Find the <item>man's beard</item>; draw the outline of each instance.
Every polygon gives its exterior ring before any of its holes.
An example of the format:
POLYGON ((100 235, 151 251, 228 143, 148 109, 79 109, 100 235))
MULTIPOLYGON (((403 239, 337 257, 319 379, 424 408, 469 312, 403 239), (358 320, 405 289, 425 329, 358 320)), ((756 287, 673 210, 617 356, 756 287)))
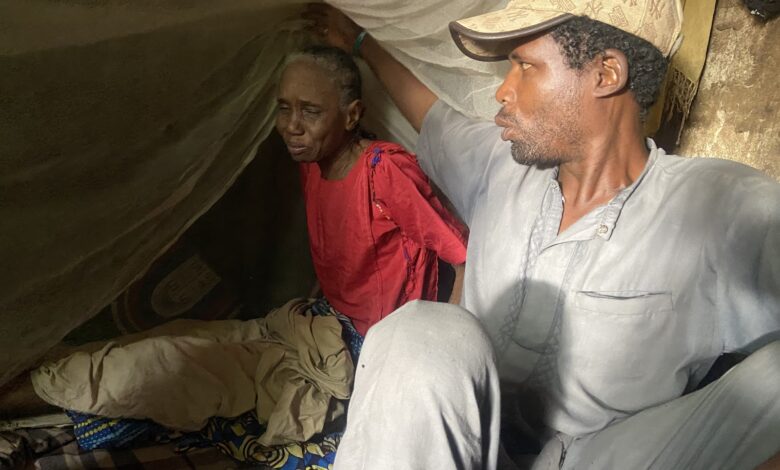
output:
POLYGON ((537 141, 523 140, 516 141, 512 139, 511 153, 514 161, 522 165, 535 166, 541 169, 547 169, 556 167, 570 159, 569 157, 561 154, 555 154, 551 152, 537 141))
POLYGON ((503 119, 511 123, 516 135, 512 139, 511 153, 514 160, 519 164, 537 167, 543 169, 556 167, 564 163, 577 159, 581 153, 579 149, 582 141, 582 131, 577 125, 578 101, 572 97, 561 97, 554 111, 550 108, 544 108, 529 120, 522 122, 514 116, 504 114, 500 114, 503 119))

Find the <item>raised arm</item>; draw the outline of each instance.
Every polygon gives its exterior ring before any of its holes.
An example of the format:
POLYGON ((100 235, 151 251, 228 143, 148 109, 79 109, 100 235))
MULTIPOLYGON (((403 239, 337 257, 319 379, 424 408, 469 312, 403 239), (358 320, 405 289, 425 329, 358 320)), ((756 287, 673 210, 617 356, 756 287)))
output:
MULTIPOLYGON (((366 33, 358 52, 381 82, 396 105, 405 117, 418 132, 428 111, 438 98, 432 91, 419 80, 404 66, 385 50, 381 46, 374 38, 366 33)), ((322 3, 308 4, 304 17, 313 22, 312 31, 324 38, 327 43, 351 53, 357 37, 364 30, 335 7, 322 3)))

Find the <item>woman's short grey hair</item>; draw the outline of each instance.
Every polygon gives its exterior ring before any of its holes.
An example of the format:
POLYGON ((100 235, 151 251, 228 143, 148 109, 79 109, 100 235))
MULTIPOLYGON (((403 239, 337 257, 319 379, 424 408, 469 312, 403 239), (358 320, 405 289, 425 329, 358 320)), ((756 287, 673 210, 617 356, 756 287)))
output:
POLYGON ((285 69, 290 63, 301 61, 310 61, 329 72, 329 77, 339 91, 341 108, 345 108, 353 101, 362 99, 362 82, 360 72, 357 65, 351 56, 339 48, 326 46, 310 46, 300 51, 293 53, 287 57, 284 65, 285 69))

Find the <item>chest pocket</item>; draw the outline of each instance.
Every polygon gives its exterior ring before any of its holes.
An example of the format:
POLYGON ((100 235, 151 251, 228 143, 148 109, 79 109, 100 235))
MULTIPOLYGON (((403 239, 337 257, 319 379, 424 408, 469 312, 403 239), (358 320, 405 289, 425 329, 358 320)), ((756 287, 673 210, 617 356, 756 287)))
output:
POLYGON ((671 293, 665 292, 625 291, 610 292, 580 291, 575 294, 575 306, 579 309, 587 311, 612 315, 640 315, 671 311, 673 310, 672 298, 671 293))
POLYGON ((574 293, 572 309, 563 324, 563 334, 567 336, 569 363, 577 374, 604 381, 643 377, 648 378, 662 371, 667 371, 673 357, 679 355, 681 344, 678 337, 681 333, 677 327, 678 319, 674 311, 671 292, 628 291, 610 292, 581 291, 574 293))

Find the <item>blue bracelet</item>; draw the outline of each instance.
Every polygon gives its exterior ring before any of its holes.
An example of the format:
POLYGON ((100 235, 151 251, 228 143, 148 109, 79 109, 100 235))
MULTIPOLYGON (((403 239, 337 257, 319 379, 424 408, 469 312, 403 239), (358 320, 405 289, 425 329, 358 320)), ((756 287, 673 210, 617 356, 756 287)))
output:
POLYGON ((367 30, 363 30, 357 37, 353 45, 352 51, 352 55, 359 57, 360 57, 360 49, 365 38, 367 34, 367 30))

